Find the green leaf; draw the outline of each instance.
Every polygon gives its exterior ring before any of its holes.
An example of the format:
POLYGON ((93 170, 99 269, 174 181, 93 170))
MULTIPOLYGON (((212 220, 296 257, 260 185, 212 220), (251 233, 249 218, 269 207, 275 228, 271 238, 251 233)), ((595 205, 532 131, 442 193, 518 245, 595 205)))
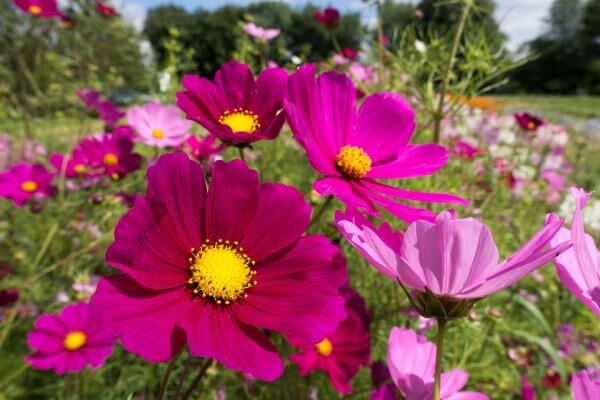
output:
POLYGON ((513 301, 514 301, 522 306, 536 319, 539 324, 543 329, 545 334, 551 336, 553 335, 553 331, 549 323, 546 318, 536 304, 532 302, 527 300, 521 296, 513 296, 513 301))

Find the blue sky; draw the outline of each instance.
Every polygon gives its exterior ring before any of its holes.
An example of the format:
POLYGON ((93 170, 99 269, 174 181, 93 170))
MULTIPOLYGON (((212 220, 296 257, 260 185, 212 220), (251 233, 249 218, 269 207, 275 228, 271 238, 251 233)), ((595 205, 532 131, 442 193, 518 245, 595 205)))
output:
MULTIPOLYGON (((502 31, 508 35, 508 48, 514 50, 522 43, 535 37, 544 31, 544 19, 553 0, 496 0, 497 6, 496 18, 500 21, 502 31)), ((207 9, 214 9, 226 4, 247 5, 261 0, 112 0, 122 11, 126 19, 138 27, 142 26, 148 9, 163 4, 176 4, 192 10, 201 7, 207 9)), ((306 4, 310 3, 321 7, 332 6, 344 11, 352 11, 359 12, 366 23, 372 22, 375 14, 359 0, 281 0, 295 7, 302 7, 306 4)))

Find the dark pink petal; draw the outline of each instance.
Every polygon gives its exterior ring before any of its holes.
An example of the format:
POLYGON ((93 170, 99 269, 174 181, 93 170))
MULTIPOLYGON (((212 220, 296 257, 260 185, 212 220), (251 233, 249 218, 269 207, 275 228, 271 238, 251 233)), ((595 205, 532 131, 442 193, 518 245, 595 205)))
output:
POLYGON ((250 110, 258 114, 261 126, 265 127, 271 124, 271 121, 282 108, 282 99, 286 86, 287 77, 288 75, 286 70, 282 68, 268 68, 260 73, 256 81, 255 91, 251 101, 250 110))
POLYGON ((444 193, 423 192, 403 189, 386 185, 370 179, 361 179, 361 184, 374 191, 385 195, 408 200, 425 202, 430 203, 446 203, 453 204, 468 205, 469 201, 460 196, 444 193))
POLYGON ((271 184, 267 183, 260 186, 258 205, 253 219, 249 224, 241 244, 249 256, 257 262, 267 257, 298 240, 308 226, 310 219, 311 208, 305 201, 303 196, 297 189, 281 184, 271 184))
POLYGON ((216 161, 213 166, 212 177, 206 205, 206 236, 213 241, 220 239, 234 241, 241 241, 250 225, 257 210, 260 186, 257 172, 250 169, 242 160, 235 160, 230 162, 216 161))
POLYGON ((210 80, 194 75, 187 75, 183 77, 182 85, 187 91, 177 93, 177 104, 186 114, 188 119, 195 120, 208 129, 213 124, 217 124, 219 119, 224 112, 228 109, 228 105, 224 96, 214 84, 210 80))
POLYGON ((232 60, 222 65, 215 75, 215 85, 226 98, 227 106, 227 111, 232 111, 237 108, 241 108, 247 110, 251 109, 250 99, 255 89, 255 84, 253 75, 248 66, 239 62, 232 60))
POLYGON ((419 207, 404 204, 396 201, 390 198, 370 190, 362 184, 362 181, 357 183, 353 183, 353 187, 357 189, 357 191, 374 203, 380 206, 392 214, 406 222, 411 223, 418 220, 424 220, 431 221, 435 219, 435 215, 431 210, 419 207))
POLYGON ((327 177, 318 180, 313 184, 313 188, 320 194, 325 197, 329 196, 333 196, 339 199, 350 207, 363 210, 370 215, 381 216, 370 199, 368 195, 363 194, 363 192, 357 189, 357 185, 353 184, 351 181, 341 177, 327 177))
POLYGON ((58 365, 62 364, 65 357, 64 351, 59 353, 50 354, 42 353, 35 353, 30 355, 26 357, 26 362, 34 368, 40 370, 49 370, 54 368, 58 365))
POLYGON ((366 177, 385 179, 408 178, 420 177, 430 175, 436 172, 447 163, 449 152, 445 147, 435 144, 428 144, 408 145, 400 149, 400 150, 393 159, 377 161, 366 177))
MULTIPOLYGON (((255 141, 259 138, 269 140, 276 138, 279 133, 285 122, 285 113, 280 111, 277 115, 268 122, 268 125, 262 127, 260 131, 250 135, 241 135, 246 136, 249 136, 246 141, 255 141)), ((238 133, 233 135, 239 136, 241 134, 238 133)))
POLYGON ((37 350, 46 354, 54 354, 60 351, 64 351, 63 342, 64 338, 64 334, 60 335, 41 330, 36 330, 28 333, 27 338, 27 342, 29 347, 33 349, 37 350))
POLYGON ((320 104, 317 103, 318 110, 312 109, 313 112, 318 112, 322 118, 324 131, 320 133, 322 141, 324 137, 333 135, 334 141, 334 149, 336 155, 343 146, 348 144, 352 144, 350 139, 353 135, 354 124, 356 116, 356 90, 354 84, 351 79, 344 74, 332 71, 328 71, 319 76, 317 85, 319 90, 320 104))

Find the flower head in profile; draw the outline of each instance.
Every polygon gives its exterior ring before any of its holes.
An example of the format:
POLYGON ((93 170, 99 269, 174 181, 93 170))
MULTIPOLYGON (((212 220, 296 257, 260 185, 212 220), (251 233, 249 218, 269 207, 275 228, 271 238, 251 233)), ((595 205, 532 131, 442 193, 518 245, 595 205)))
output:
MULTIPOLYGON (((436 345, 428 341, 425 337, 417 335, 413 330, 395 327, 391 330, 388 342, 388 366, 393 381, 405 400, 420 400, 431 399, 433 395, 434 374, 436 353, 436 345)), ((460 369, 454 369, 441 374, 440 399, 445 400, 487 400, 488 396, 479 392, 460 392, 468 380, 468 373, 460 369)))
POLYGON ((57 0, 12 0, 15 6, 31 15, 38 17, 44 18, 48 18, 59 17, 63 15, 58 8, 57 0))
POLYGON ((47 370, 53 369, 59 376, 69 372, 79 372, 87 366, 97 368, 103 365, 107 357, 111 354, 115 340, 112 334, 106 327, 103 319, 98 309, 82 302, 68 305, 57 315, 43 314, 34 323, 34 330, 27 335, 28 346, 35 351, 25 359, 34 369, 47 370))
POLYGON ((324 176, 312 185, 321 196, 334 196, 353 208, 359 208, 372 215, 379 216, 376 205, 407 222, 423 219, 433 220, 435 216, 431 210, 401 203, 397 199, 414 201, 469 204, 464 198, 448 194, 419 192, 390 186, 377 181, 381 179, 404 179, 430 175, 438 171, 448 161, 448 151, 442 146, 435 144, 409 144, 415 125, 414 113, 410 105, 401 97, 392 93, 379 93, 368 96, 357 112, 356 107, 356 89, 353 82, 345 75, 335 72, 326 72, 315 78, 315 66, 306 64, 289 77, 287 91, 284 97, 284 107, 294 136, 304 148, 312 167, 324 176))
MULTIPOLYGON (((553 245, 566 240, 573 241, 573 247, 558 256, 554 261, 559 278, 563 285, 596 315, 600 318, 600 252, 594 242, 593 238, 584 232, 583 210, 592 193, 586 193, 583 189, 571 188, 571 194, 575 201, 575 210, 570 230, 562 228, 552 241, 553 245)), ((548 225, 554 223, 560 218, 552 213, 547 220, 548 225)))
POLYGON ((149 102, 144 105, 131 107, 127 112, 126 116, 128 124, 136 131, 138 140, 146 145, 164 148, 165 147, 175 147, 183 144, 188 137, 192 122, 181 117, 179 109, 175 106, 171 105, 162 105, 156 102, 149 102))
POLYGON ((73 29, 76 25, 76 20, 72 17, 68 15, 64 14, 60 16, 60 19, 58 25, 63 28, 66 29, 73 29))
POLYGON ((100 101, 100 93, 92 88, 85 88, 76 90, 76 94, 87 108, 91 109, 95 109, 100 101))
POLYGON ((287 78, 287 72, 281 68, 270 68, 263 70, 256 80, 247 65, 231 60, 220 67, 215 76, 214 83, 197 75, 186 75, 182 83, 186 91, 177 93, 177 104, 186 114, 188 119, 195 121, 224 142, 233 145, 242 145, 263 139, 270 140, 276 138, 286 119, 282 110, 282 96, 287 78))
POLYGON ((543 120, 536 116, 525 112, 522 113, 515 113, 514 116, 515 119, 521 128, 528 131, 536 131, 539 127, 545 123, 543 120))
POLYGON ((342 293, 346 299, 346 319, 342 321, 334 332, 317 343, 307 343, 289 339, 293 345, 300 348, 301 352, 290 356, 290 360, 297 364, 300 369, 300 374, 304 376, 316 370, 321 370, 326 372, 330 381, 336 390, 341 393, 352 393, 352 388, 350 384, 352 379, 358 372, 361 365, 368 365, 370 358, 370 336, 369 329, 370 315, 361 296, 355 291, 345 287, 342 293))
POLYGON ((106 123, 109 127, 113 127, 117 125, 119 120, 125 116, 125 112, 122 110, 115 104, 108 100, 103 100, 98 103, 96 107, 96 111, 100 119, 106 123))
POLYGON ((200 165, 181 152, 161 156, 147 172, 148 185, 145 197, 138 197, 134 206, 120 221, 115 230, 115 240, 106 253, 106 262, 124 273, 102 279, 91 301, 105 311, 110 329, 119 337, 125 349, 151 362, 163 362, 172 358, 187 344, 192 356, 213 358, 231 369, 245 372, 258 379, 275 380, 283 371, 283 363, 274 345, 258 327, 281 333, 308 343, 316 343, 331 334, 345 317, 344 300, 338 291, 347 281, 345 262, 339 262, 340 250, 325 237, 303 234, 309 223, 310 207, 296 189, 280 184, 260 183, 257 173, 240 160, 230 162, 216 161, 208 189, 200 165))
POLYGON ((345 213, 336 212, 337 226, 344 237, 372 264, 383 274, 400 283, 411 292, 411 301, 423 316, 448 319, 465 316, 474 301, 503 289, 549 262, 572 245, 569 241, 548 246, 565 221, 557 220, 548 224, 539 231, 523 246, 503 262, 499 262, 499 253, 489 228, 481 222, 472 218, 457 218, 450 212, 441 212, 433 222, 420 220, 411 224, 403 237, 393 232, 387 223, 377 228, 359 213, 350 210, 345 213))
POLYGON ((572 400, 593 400, 600 399, 600 377, 596 372, 595 376, 589 371, 585 369, 572 375, 571 385, 572 389, 572 400))
POLYGON ((327 28, 335 28, 339 25, 340 15, 339 11, 335 8, 329 7, 322 11, 318 10, 314 12, 314 17, 319 23, 327 28))
POLYGON ((113 7, 110 6, 104 2, 100 0, 96 1, 96 7, 97 11, 101 13, 102 15, 110 17, 114 16, 118 14, 117 10, 113 7))
POLYGON ((30 198, 40 198, 52 196, 55 192, 55 188, 52 183, 54 174, 50 172, 41 164, 30 164, 22 162, 14 165, 10 170, 0 173, 0 197, 11 200, 13 204, 19 207, 24 205, 30 198))
POLYGON ((243 26, 243 30, 249 35, 258 39, 267 41, 275 38, 280 35, 281 30, 270 28, 265 28, 258 26, 254 23, 250 22, 251 23, 247 23, 243 26))
POLYGON ((195 159, 200 162, 203 167, 206 171, 210 171, 213 163, 222 158, 219 154, 227 147, 222 144, 216 144, 217 137, 213 135, 210 135, 200 141, 196 136, 189 136, 187 140, 187 144, 190 150, 190 155, 195 159))
POLYGON ((98 175, 108 176, 114 179, 119 179, 135 171, 140 167, 141 161, 141 156, 133 151, 133 142, 128 138, 124 136, 116 134, 102 133, 102 134, 88 138, 83 139, 79 145, 84 157, 88 159, 92 170, 98 175))

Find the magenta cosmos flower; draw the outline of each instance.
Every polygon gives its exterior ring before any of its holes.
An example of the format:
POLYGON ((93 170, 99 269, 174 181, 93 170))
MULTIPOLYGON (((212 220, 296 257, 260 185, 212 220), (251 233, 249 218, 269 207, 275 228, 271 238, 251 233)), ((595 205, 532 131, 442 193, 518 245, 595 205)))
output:
POLYGON ((243 30, 249 35, 258 39, 264 40, 266 41, 271 40, 275 38, 279 35, 281 31, 279 29, 267 28, 260 27, 253 23, 247 23, 243 26, 243 30))
POLYGON ((333 333, 317 343, 305 343, 290 338, 290 342, 301 349, 301 353, 291 355, 289 359, 299 366, 301 375, 305 376, 314 371, 319 370, 326 372, 330 381, 336 390, 341 393, 352 393, 350 382, 358 372, 361 365, 368 365, 370 358, 370 335, 369 330, 370 316, 363 299, 356 291, 346 288, 342 292, 346 300, 346 319, 342 321, 333 333))
POLYGON ((0 174, 0 197, 9 199, 17 206, 23 206, 30 198, 40 198, 52 196, 55 192, 55 188, 52 184, 54 174, 48 172, 42 164, 36 164, 18 163, 9 170, 0 174))
POLYGON ((595 400, 600 399, 600 378, 596 376, 597 377, 591 377, 588 370, 583 370, 579 372, 572 375, 572 379, 571 383, 572 389, 572 400, 595 400))
POLYGON ((262 139, 271 140, 277 136, 283 125, 286 116, 281 112, 282 102, 282 96, 287 78, 287 72, 281 68, 270 68, 263 70, 256 80, 247 65, 235 61, 231 61, 224 64, 216 73, 214 83, 197 75, 186 75, 182 83, 186 91, 177 93, 177 105, 187 114, 187 118, 197 122, 224 142, 234 145, 240 145, 250 143, 262 139))
POLYGON ((369 214, 379 216, 376 204, 403 220, 410 222, 419 219, 433 220, 435 216, 430 210, 404 204, 394 200, 399 198, 416 201, 468 204, 465 199, 450 194, 417 192, 385 185, 376 180, 411 178, 429 175, 439 170, 448 161, 448 150, 436 144, 408 144, 415 127, 414 112, 405 100, 393 93, 381 93, 368 96, 357 114, 356 107, 356 89, 352 81, 343 74, 332 72, 323 73, 315 80, 315 65, 304 65, 289 77, 287 91, 284 97, 284 107, 294 136, 305 149, 310 163, 324 177, 314 183, 314 189, 323 196, 335 196, 351 207, 364 209, 369 214))
MULTIPOLYGON (((592 237, 584 232, 582 211, 591 194, 586 192, 582 189, 571 188, 571 193, 576 202, 575 210, 570 230, 562 228, 552 241, 553 246, 562 241, 571 240, 574 246, 558 256, 554 261, 559 278, 564 286, 572 293, 597 316, 600 317, 600 252, 597 248, 592 237)), ((547 223, 551 224, 559 218, 552 213, 547 219, 547 223)))
POLYGON ((115 8, 108 5, 101 1, 97 1, 96 4, 96 10, 105 16, 111 17, 117 15, 117 11, 115 8))
POLYGON ((89 162, 92 169, 96 175, 102 175, 111 177, 113 179, 119 179, 133 172, 139 168, 141 163, 141 156, 133 151, 133 142, 127 137, 117 134, 102 133, 102 134, 83 139, 79 145, 79 147, 89 162))
POLYGON ((50 158, 50 162, 54 167, 57 174, 64 174, 65 177, 70 178, 88 178, 96 175, 91 162, 81 148, 78 145, 73 151, 69 157, 63 154, 57 153, 53 153, 50 158))
MULTIPOLYGON (((433 398, 434 375, 436 352, 436 345, 430 342, 424 337, 417 335, 413 330, 394 327, 391 331, 388 342, 388 366, 393 381, 400 392, 408 400, 428 400, 433 398)), ((463 370, 459 369, 454 369, 441 374, 440 398, 444 400, 487 400, 488 396, 479 392, 463 392, 459 391, 467 384, 469 374, 463 370)))
POLYGON ((24 11, 32 15, 37 16, 44 18, 50 18, 62 16, 62 14, 59 10, 56 0, 12 0, 15 6, 24 11))
POLYGON ((114 342, 114 336, 105 327, 103 318, 98 309, 86 303, 82 302, 65 306, 59 315, 42 314, 35 322, 33 331, 29 333, 27 338, 29 347, 35 351, 25 359, 33 368, 44 370, 53 369, 57 374, 62 375, 67 372, 79 372, 89 365, 96 369, 104 364, 105 359, 112 353, 114 342))
POLYGON ((327 28, 333 28, 337 27, 339 23, 340 15, 339 11, 335 8, 327 7, 322 12, 318 10, 314 12, 314 17, 319 23, 327 28))
POLYGON ((520 126, 524 129, 528 131, 533 131, 537 130, 539 126, 543 125, 545 122, 537 116, 525 112, 523 113, 515 113, 514 115, 515 119, 520 126))
POLYGON ((191 121, 186 120, 181 117, 179 109, 175 106, 168 105, 164 106, 156 102, 149 102, 144 105, 131 107, 127 112, 126 116, 128 124, 136 130, 139 141, 149 146, 162 147, 175 147, 180 145, 187 139, 189 131, 192 125, 191 121))
POLYGON ((471 304, 459 300, 476 300, 503 289, 552 260, 555 256, 572 246, 569 241, 561 243, 547 249, 549 243, 563 225, 564 220, 556 220, 546 225, 523 246, 503 262, 498 263, 499 253, 489 228, 478 220, 471 218, 458 219, 447 211, 439 214, 434 222, 421 220, 411 224, 403 236, 392 231, 387 223, 377 228, 358 212, 349 210, 345 213, 336 212, 336 223, 343 236, 372 264, 382 273, 412 291, 412 299, 421 314, 428 317, 437 316, 435 308, 443 306, 444 318, 463 316, 471 304))
POLYGON ((115 241, 107 251, 106 262, 125 273, 102 280, 92 300, 106 311, 109 326, 119 337, 127 350, 151 362, 162 362, 171 359, 187 342, 191 355, 212 358, 230 368, 248 373, 259 379, 273 380, 282 374, 283 364, 273 344, 258 327, 279 332, 309 343, 316 343, 331 334, 345 316, 344 299, 338 292, 347 280, 345 264, 337 247, 323 236, 302 236, 309 223, 310 207, 296 189, 280 184, 260 184, 257 173, 240 160, 230 162, 216 161, 208 190, 200 165, 182 152, 162 155, 155 165, 148 169, 147 197, 138 197, 135 206, 120 220, 115 231, 115 241))

